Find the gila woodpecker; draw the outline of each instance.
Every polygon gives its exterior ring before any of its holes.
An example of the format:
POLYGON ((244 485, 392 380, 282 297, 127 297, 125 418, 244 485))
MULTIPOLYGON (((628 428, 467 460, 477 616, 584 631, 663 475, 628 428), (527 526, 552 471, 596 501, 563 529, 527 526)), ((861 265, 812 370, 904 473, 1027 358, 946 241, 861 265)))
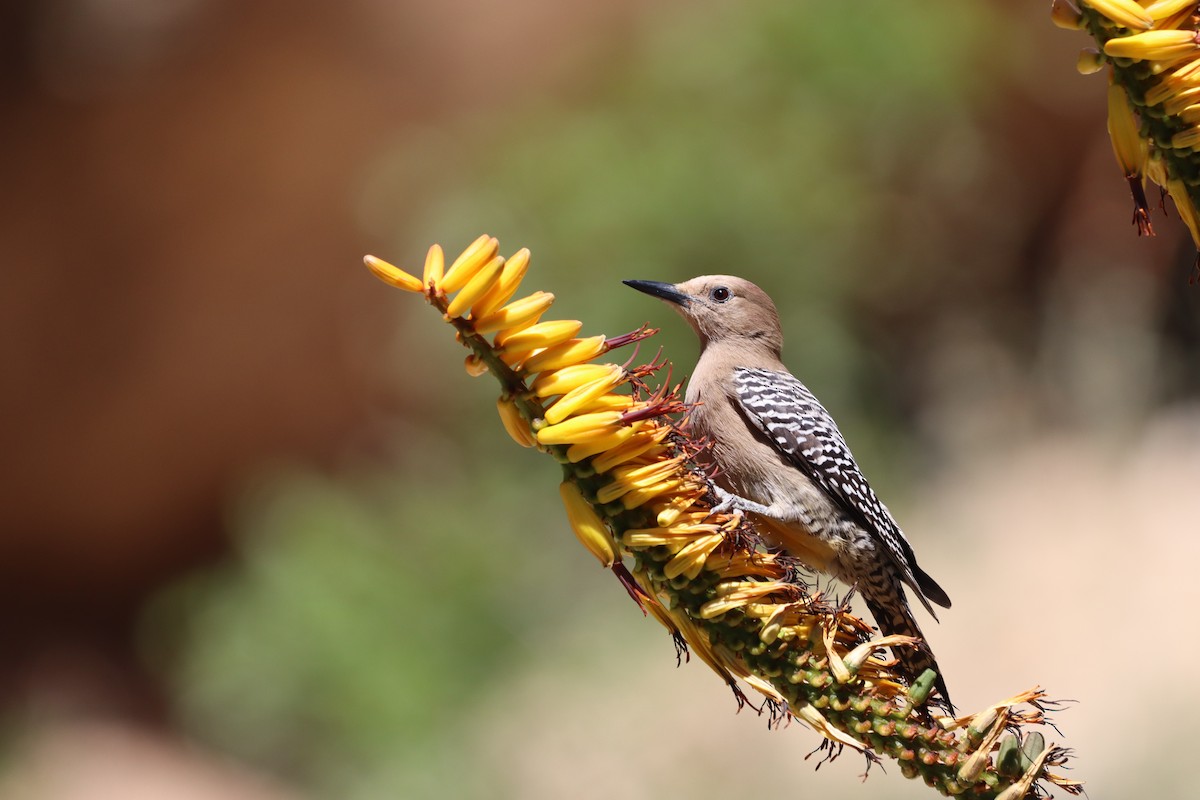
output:
POLYGON ((941 587, 919 567, 910 543, 862 474, 837 425, 815 396, 781 363, 782 333, 775 305, 763 289, 734 276, 700 276, 679 284, 634 280, 625 281, 626 285, 671 303, 700 337, 701 353, 686 392, 694 430, 709 441, 715 468, 712 476, 719 502, 717 509, 746 511, 763 529, 769 543, 849 585, 857 587, 882 632, 917 637, 922 643, 915 648, 895 648, 895 654, 911 680, 929 668, 936 671, 941 705, 953 712, 942 675, 911 611, 903 586, 908 585, 936 620, 930 601, 948 609, 951 601, 941 587))

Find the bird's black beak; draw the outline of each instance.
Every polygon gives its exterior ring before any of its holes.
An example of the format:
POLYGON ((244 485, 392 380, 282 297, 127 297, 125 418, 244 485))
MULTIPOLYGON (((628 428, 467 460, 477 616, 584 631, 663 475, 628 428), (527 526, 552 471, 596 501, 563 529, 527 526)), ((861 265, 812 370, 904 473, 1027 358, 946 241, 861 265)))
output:
POLYGON ((692 300, 689 296, 681 292, 672 284, 655 281, 633 280, 624 280, 623 283, 639 291, 681 306, 687 305, 692 300))

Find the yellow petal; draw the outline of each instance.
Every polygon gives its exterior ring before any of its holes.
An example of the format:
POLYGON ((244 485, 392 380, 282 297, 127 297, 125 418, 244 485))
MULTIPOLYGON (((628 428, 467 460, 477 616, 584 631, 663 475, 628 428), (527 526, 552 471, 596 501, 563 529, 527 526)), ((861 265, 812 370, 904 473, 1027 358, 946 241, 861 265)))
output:
POLYGON ((1120 57, 1141 60, 1166 60, 1200 50, 1196 43, 1196 32, 1188 30, 1149 30, 1144 32, 1110 39, 1105 43, 1104 50, 1105 54, 1111 57, 1120 57))
POLYGON ((473 303, 491 287, 503 268, 504 262, 502 257, 498 256, 492 259, 473 276, 448 305, 446 315, 447 319, 453 319, 461 316, 466 313, 473 303))
POLYGON ((670 431, 669 426, 661 425, 654 429, 631 440, 619 448, 615 448, 596 459, 592 465, 598 472, 605 472, 620 464, 630 461, 635 458, 660 445, 662 441, 670 431))
POLYGON ((578 410, 582 412, 591 412, 609 410, 613 410, 625 412, 630 410, 635 406, 635 401, 631 395, 617 394, 605 394, 592 400, 578 410))
POLYGON ((703 567, 706 559, 724 540, 724 536, 719 533, 696 537, 677 553, 663 568, 664 574, 668 579, 673 579, 681 575, 685 575, 690 578, 695 578, 703 567))
MULTIPOLYGON (((630 492, 657 488, 664 482, 678 477, 680 457, 665 461, 614 470, 610 482, 601 487, 597 492, 597 500, 601 503, 612 502, 630 492)), ((655 490, 654 494, 662 493, 655 490)))
POLYGON ((1192 149, 1200 146, 1200 126, 1194 126, 1172 136, 1170 144, 1171 148, 1181 150, 1192 149))
POLYGON ((504 329, 518 329, 526 325, 534 323, 553 303, 555 296, 551 293, 538 291, 533 294, 509 304, 485 316, 478 317, 474 327, 479 334, 485 334, 504 329))
POLYGON ((472 310, 473 317, 479 318, 489 315, 507 302, 516 292, 529 266, 530 250, 523 248, 507 260, 503 271, 492 288, 480 299, 472 310))
POLYGON ((421 280, 391 264, 372 255, 366 255, 363 262, 377 278, 394 287, 413 292, 421 292, 423 288, 421 280))
POLYGON ((635 422, 634 426, 624 426, 605 437, 601 437, 585 442, 570 445, 567 451, 567 458, 572 463, 577 463, 585 459, 608 451, 621 445, 633 437, 639 424, 635 422))
POLYGON ((632 510, 665 493, 672 491, 683 484, 682 480, 672 479, 650 486, 633 490, 622 496, 621 501, 626 510, 632 510))
POLYGON ((527 448, 532 447, 537 444, 528 422, 521 414, 514 401, 509 397, 500 396, 497 400, 497 408, 503 425, 506 431, 516 443, 527 448))
MULTIPOLYGON (((1169 179, 1166 186, 1175 204, 1177 210, 1192 234, 1194 243, 1200 249, 1200 219, 1192 202, 1186 184, 1177 179, 1169 179)), ((1175 139, 1188 133, 1195 133, 1197 141, 1195 145, 1200 146, 1200 128, 1193 128, 1183 134, 1177 134, 1175 139)))
POLYGON ((1196 0, 1158 0, 1144 7, 1145 12, 1150 18, 1156 22, 1160 21, 1186 10, 1193 9, 1196 5, 1196 0))
MULTIPOLYGON (((1198 86, 1175 92, 1160 101, 1165 112, 1170 115, 1178 115, 1184 109, 1193 104, 1200 103, 1200 86, 1198 86)), ((1149 105, 1149 91, 1148 94, 1147 104, 1149 105)))
POLYGON ((443 278, 444 270, 444 254, 440 245, 434 244, 429 248, 424 267, 423 280, 425 286, 432 285, 437 288, 443 278))
POLYGON ((599 412, 591 414, 582 415, 554 425, 549 425, 538 430, 536 436, 538 442, 545 445, 566 444, 591 441, 615 432, 621 425, 619 412, 599 412))
POLYGON ((681 476, 683 474, 680 468, 682 461, 682 455, 663 461, 656 461, 643 465, 622 466, 612 470, 612 479, 616 482, 621 482, 633 489, 645 488, 668 478, 681 476))
POLYGON ((1125 177, 1135 177, 1141 175, 1147 158, 1148 148, 1146 141, 1140 136, 1138 124, 1124 88, 1114 82, 1108 86, 1108 128, 1115 155, 1125 177))
POLYGON ((601 378, 621 369, 616 364, 579 364, 552 371, 543 372, 530 385, 531 390, 540 398, 565 394, 580 386, 601 378))
POLYGON ((497 254, 498 248, 498 241, 494 238, 490 237, 485 234, 469 245, 446 272, 440 284, 440 288, 447 293, 453 293, 464 287, 469 280, 497 254))
POLYGON ((1144 9, 1132 0, 1084 0, 1085 4, 1089 6, 1112 21, 1127 28, 1141 30, 1149 30, 1153 24, 1153 20, 1144 9))
POLYGON ((605 351, 605 337, 601 335, 580 339, 572 339, 545 350, 528 359, 522 366, 523 371, 530 373, 561 369, 567 366, 590 361, 605 351))
POLYGON ((681 515, 697 502, 698 496, 680 495, 675 497, 663 508, 658 513, 656 519, 657 524, 664 527, 672 525, 679 519, 681 515))
POLYGON ((577 485, 569 481, 560 484, 560 493, 571 527, 579 540, 598 560, 606 568, 610 567, 616 562, 616 547, 609 529, 592 506, 583 496, 577 485))
POLYGON ((700 619, 712 619, 728 611, 742 606, 755 599, 781 590, 786 584, 775 581, 769 581, 758 583, 746 581, 732 581, 733 586, 721 592, 721 587, 729 584, 718 585, 717 598, 709 601, 702 605, 699 611, 700 619))
POLYGON ((575 388, 559 399, 546 411, 545 419, 552 424, 562 421, 586 408, 600 397, 609 393, 615 388, 625 382, 626 376, 619 371, 612 374, 575 388))
POLYGON ((496 338, 496 344, 509 352, 527 351, 539 348, 548 348, 570 339, 582 328, 582 322, 575 320, 551 320, 512 332, 503 330, 496 338))

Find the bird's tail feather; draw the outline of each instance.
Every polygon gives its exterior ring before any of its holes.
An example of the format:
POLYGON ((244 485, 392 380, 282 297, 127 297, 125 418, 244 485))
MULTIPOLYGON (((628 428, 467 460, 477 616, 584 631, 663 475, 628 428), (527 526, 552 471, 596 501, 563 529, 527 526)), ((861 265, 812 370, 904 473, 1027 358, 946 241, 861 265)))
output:
MULTIPOLYGON (((892 649, 905 675, 911 681, 915 681, 926 669, 933 669, 937 674, 935 685, 939 696, 930 701, 941 706, 952 715, 954 711, 942 672, 911 611, 901 593, 899 605, 895 601, 895 595, 891 596, 885 605, 864 594, 864 599, 882 634, 887 635, 902 635, 920 639, 919 644, 913 647, 897 647, 892 649)), ((895 591, 903 592, 898 584, 895 591)))

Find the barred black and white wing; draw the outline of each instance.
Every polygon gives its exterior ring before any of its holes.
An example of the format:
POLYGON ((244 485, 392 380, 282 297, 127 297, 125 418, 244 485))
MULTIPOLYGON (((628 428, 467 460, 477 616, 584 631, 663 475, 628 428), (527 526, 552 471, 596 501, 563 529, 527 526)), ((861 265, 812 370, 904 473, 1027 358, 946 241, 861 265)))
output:
POLYGON ((881 503, 861 472, 836 423, 816 398, 798 379, 786 372, 763 369, 739 368, 734 370, 734 387, 741 410, 753 425, 761 429, 779 451, 830 497, 855 522, 881 542, 898 569, 904 581, 917 590, 923 604, 932 613, 928 600, 948 608, 951 602, 941 587, 918 566, 911 546, 885 506, 881 503))

